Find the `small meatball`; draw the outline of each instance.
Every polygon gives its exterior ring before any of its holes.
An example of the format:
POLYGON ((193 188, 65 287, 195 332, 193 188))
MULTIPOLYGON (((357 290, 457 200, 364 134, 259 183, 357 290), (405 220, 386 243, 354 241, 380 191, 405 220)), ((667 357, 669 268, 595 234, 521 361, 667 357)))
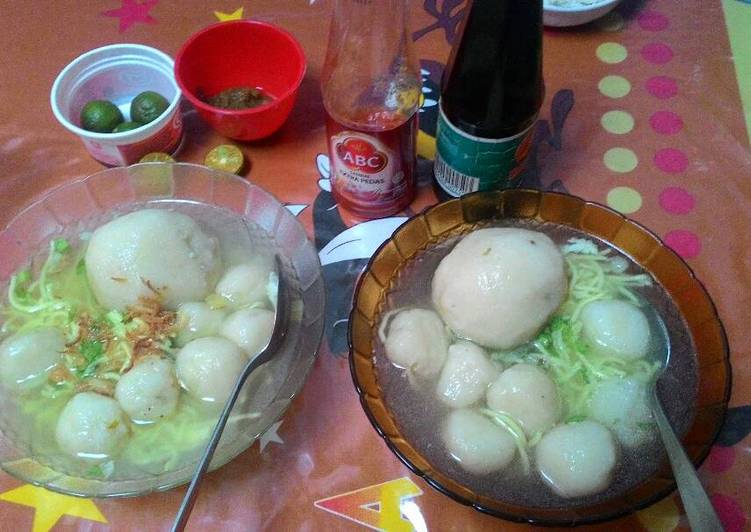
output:
POLYGON ((492 409, 507 413, 519 423, 528 437, 532 437, 535 433, 545 431, 558 421, 561 413, 560 401, 556 386, 550 377, 541 369, 535 366, 527 364, 516 364, 503 372, 487 390, 487 404, 492 409))
POLYGON ((172 414, 176 409, 180 391, 175 374, 174 363, 170 360, 154 356, 149 356, 141 361, 133 368, 122 376, 116 386, 114 396, 122 408, 135 423, 149 423, 157 421, 172 414))
POLYGON ((644 357, 647 353, 650 342, 650 328, 646 316, 638 307, 628 302, 620 300, 599 300, 587 304, 582 310, 581 316, 583 336, 595 352, 603 356, 619 357, 628 360, 632 360, 644 357))
POLYGON ((586 420, 581 422, 561 425, 556 427, 543 436, 536 448, 536 457, 538 469, 544 480, 559 495, 567 498, 584 496, 598 493, 606 489, 610 483, 617 461, 617 450, 615 441, 609 430, 597 422, 586 420))
POLYGON ((0 345, 0 380, 7 389, 13 391, 21 391, 34 389, 43 385, 50 370, 56 366, 61 360, 61 354, 65 348, 65 338, 60 330, 50 327, 44 327, 27 332, 15 334, 5 339, 0 345))
POLYGON ((57 423, 55 436, 58 444, 63 451, 70 456, 95 460, 104 460, 115 455, 124 444, 130 432, 127 418, 116 400, 91 392, 83 392, 74 396, 63 409, 57 423))
POLYGON ((269 276, 273 269, 273 264, 270 257, 258 256, 250 261, 234 266, 228 269, 221 278, 216 287, 216 293, 226 298, 237 308, 259 302, 267 303, 267 287, 269 276))
POLYGON ((509 432, 478 412, 468 409, 457 409, 450 412, 444 424, 442 436, 444 444, 451 455, 460 465, 465 470, 475 474, 486 474, 502 470, 510 464, 516 454, 516 447, 514 439, 509 432))
POLYGON ((441 319, 435 312, 423 309, 411 309, 398 312, 389 325, 384 347, 388 357, 396 366, 410 370, 414 374, 421 377, 430 378, 438 375, 446 359, 449 345, 449 336, 441 319))
POLYGON ((475 231, 464 237, 439 264, 432 279, 432 300, 436 309, 451 330, 459 336, 473 341, 483 346, 496 349, 510 349, 532 339, 566 298, 567 282, 562 254, 550 238, 543 233, 515 228, 487 228, 475 231))
POLYGON ((207 402, 225 403, 235 384, 247 361, 247 357, 237 345, 225 338, 212 336, 194 340, 185 345, 177 354, 176 365, 177 376, 180 383, 192 396, 207 402))
POLYGON ((499 369, 488 357, 484 349, 470 342, 462 341, 449 346, 447 358, 439 378, 436 391, 440 399, 449 406, 457 408, 467 407, 475 403, 485 396, 488 386, 498 377, 499 369))
POLYGON ((652 439, 655 434, 651 409, 648 402, 647 387, 643 381, 633 378, 624 378, 614 377, 601 382, 595 390, 590 400, 590 416, 612 430, 622 445, 629 447, 635 447, 652 439))
POLYGON ((182 346, 197 338, 216 335, 227 313, 222 309, 212 309, 206 302, 190 302, 181 304, 178 308, 177 313, 178 320, 177 323, 179 333, 176 338, 176 342, 178 346, 182 346))
POLYGON ((137 303, 139 298, 159 296, 166 307, 175 310, 180 303, 203 300, 213 289, 221 269, 221 262, 218 251, 218 241, 205 233, 192 218, 182 213, 160 209, 144 209, 121 216, 97 228, 91 236, 85 257, 87 278, 97 300, 104 307, 122 310, 137 303))
POLYGON ((220 335, 234 342, 250 357, 257 355, 269 342, 273 329, 275 317, 274 312, 259 308, 238 310, 227 317, 222 324, 219 330, 220 335))

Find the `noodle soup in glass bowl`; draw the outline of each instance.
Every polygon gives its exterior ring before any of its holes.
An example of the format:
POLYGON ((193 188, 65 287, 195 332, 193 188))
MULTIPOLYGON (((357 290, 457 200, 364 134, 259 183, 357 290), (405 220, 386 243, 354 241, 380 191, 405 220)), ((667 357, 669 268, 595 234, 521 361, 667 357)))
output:
POLYGON ((316 355, 323 328, 323 283, 317 254, 297 219, 271 195, 243 179, 198 165, 150 163, 106 170, 55 189, 16 216, 0 234, 0 246, 5 256, 0 273, 5 288, 1 311, 0 386, 4 407, 0 417, 0 464, 5 471, 25 481, 69 494, 93 497, 134 496, 173 487, 189 481, 226 398, 244 364, 264 345, 273 326, 277 277, 273 257, 278 254, 290 289, 289 328, 279 352, 246 382, 210 467, 217 468, 247 449, 259 435, 280 418, 303 383, 316 355))
POLYGON ((673 490, 675 485, 652 419, 648 392, 669 348, 670 362, 657 384, 659 396, 690 457, 698 464, 706 455, 720 427, 729 397, 730 374, 725 333, 707 294, 683 261, 648 231, 610 209, 568 195, 519 189, 473 194, 435 206, 405 223, 374 255, 358 285, 350 321, 350 366, 363 408, 380 435, 399 458, 434 487, 458 501, 498 517, 537 524, 570 525, 605 520, 645 507, 673 490))

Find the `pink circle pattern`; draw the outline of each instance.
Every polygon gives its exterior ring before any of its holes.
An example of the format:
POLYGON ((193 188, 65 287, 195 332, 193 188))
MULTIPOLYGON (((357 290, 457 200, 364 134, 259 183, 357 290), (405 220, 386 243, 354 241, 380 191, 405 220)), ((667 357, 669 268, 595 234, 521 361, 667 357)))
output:
POLYGON ((701 251, 701 243, 698 236, 694 233, 687 230, 677 229, 667 233, 664 238, 665 243, 683 258, 688 259, 698 256, 701 251))
POLYGON ((667 173, 676 174, 684 172, 688 168, 689 162, 687 157, 683 151, 676 148, 664 148, 656 151, 654 158, 654 162, 659 169, 667 173))
POLYGON ((678 88, 676 80, 670 77, 664 76, 655 76, 648 79, 646 83, 646 88, 651 95, 659 99, 669 99, 675 97, 678 92, 678 88))
POLYGON ((684 215, 689 213, 695 208, 695 197, 688 191, 680 187, 668 187, 661 192, 658 199, 659 204, 667 213, 678 215, 684 215))
MULTIPOLYGON (((684 215, 694 211, 696 201, 694 195, 680 187, 667 187, 659 195, 658 202, 662 209, 669 214, 684 215)), ((701 251, 701 241, 694 232, 682 229, 676 229, 667 233, 664 238, 666 243, 685 259, 696 257, 701 251)), ((670 147, 657 150, 653 159, 656 166, 666 174, 681 174, 689 167, 689 160, 685 153, 677 148, 670 147)), ((683 129, 683 121, 680 116, 670 110, 660 110, 652 114, 649 120, 652 130, 661 135, 675 135, 683 129)), ((657 75, 647 79, 645 86, 649 94, 658 99, 665 101, 678 95, 678 85, 675 79, 669 76, 657 75)), ((641 49, 642 59, 654 65, 665 65, 673 59, 674 53, 670 46, 662 42, 650 42, 641 49)), ((657 32, 667 29, 671 21, 663 14, 653 10, 644 10, 637 17, 638 26, 646 32, 657 32)), ((718 450, 715 459, 715 467, 732 466, 733 454, 718 450)))
POLYGON ((742 532, 745 526, 747 520, 743 509, 739 503, 733 498, 722 494, 713 494, 710 498, 713 505, 723 526, 725 532, 742 532))
POLYGON ((663 65, 667 63, 672 59, 674 54, 672 49, 666 44, 658 42, 654 42, 646 45, 642 48, 641 53, 642 57, 649 62, 658 65, 663 65))
POLYGON ((670 111, 665 110, 656 111, 656 112, 648 119, 653 130, 659 134, 666 135, 670 135, 675 134, 681 131, 683 127, 683 121, 680 116, 670 111))

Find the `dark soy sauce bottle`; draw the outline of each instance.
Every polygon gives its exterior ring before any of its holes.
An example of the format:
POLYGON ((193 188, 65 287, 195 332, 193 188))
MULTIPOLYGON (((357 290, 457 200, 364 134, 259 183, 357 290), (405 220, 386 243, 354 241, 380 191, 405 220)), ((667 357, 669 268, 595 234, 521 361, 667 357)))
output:
POLYGON ((460 37, 452 50, 443 76, 436 141, 437 145, 434 173, 440 194, 457 197, 470 192, 512 187, 530 148, 532 132, 544 95, 542 75, 542 0, 472 0, 459 32, 460 37))

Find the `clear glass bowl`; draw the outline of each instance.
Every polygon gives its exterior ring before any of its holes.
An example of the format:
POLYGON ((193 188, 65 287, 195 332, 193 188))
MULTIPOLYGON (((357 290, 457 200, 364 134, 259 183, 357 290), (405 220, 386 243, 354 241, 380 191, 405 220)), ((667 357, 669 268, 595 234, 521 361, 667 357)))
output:
MULTIPOLYGON (((270 363, 258 370, 262 375, 245 385, 246 403, 242 406, 258 414, 237 431, 225 434, 212 462, 212 469, 220 467, 245 450, 276 421, 282 416, 296 394, 300 390, 313 363, 323 332, 324 288, 318 254, 299 221, 269 193, 239 177, 193 164, 148 163, 106 170, 56 188, 17 215, 0 234, 0 283, 7 285, 10 276, 47 246, 51 239, 61 236, 70 236, 92 229, 117 215, 141 208, 166 208, 184 212, 197 218, 211 229, 212 219, 228 221, 250 232, 260 232, 244 222, 248 221, 261 228, 268 245, 283 258, 284 273, 290 281, 290 325, 282 348, 270 363)), ((35 457, 23 442, 14 441, 6 413, 0 412, 0 466, 8 473, 24 481, 67 494, 90 497, 114 497, 137 496, 174 487, 187 482, 192 476, 196 462, 192 462, 161 474, 118 480, 100 480, 75 476, 56 470, 42 457, 35 457)))

